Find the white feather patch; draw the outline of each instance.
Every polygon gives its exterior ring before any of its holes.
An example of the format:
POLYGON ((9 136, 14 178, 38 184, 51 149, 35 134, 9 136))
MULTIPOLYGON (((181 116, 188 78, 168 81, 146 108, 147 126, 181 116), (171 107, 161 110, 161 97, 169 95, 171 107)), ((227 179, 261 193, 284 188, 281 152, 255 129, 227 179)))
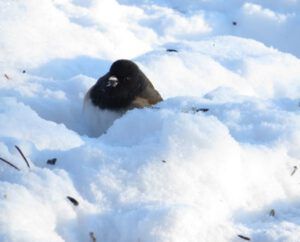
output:
POLYGON ((107 131, 110 126, 114 123, 114 121, 122 116, 123 112, 111 111, 112 110, 100 109, 101 108, 94 106, 89 97, 89 93, 88 91, 84 100, 83 114, 84 122, 86 126, 87 135, 91 137, 97 137, 101 135, 107 131))

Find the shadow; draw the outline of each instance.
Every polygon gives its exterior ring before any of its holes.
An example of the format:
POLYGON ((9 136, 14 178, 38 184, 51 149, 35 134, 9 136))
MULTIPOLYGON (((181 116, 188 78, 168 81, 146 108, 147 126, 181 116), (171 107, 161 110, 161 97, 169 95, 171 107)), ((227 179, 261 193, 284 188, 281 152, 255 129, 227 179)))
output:
POLYGON ((286 111, 289 112, 300 112, 300 99, 281 98, 276 98, 278 99, 273 100, 273 103, 281 109, 286 111))
POLYGON ((97 79, 102 75, 106 73, 111 65, 111 61, 85 56, 81 56, 71 59, 55 59, 37 68, 27 70, 29 74, 39 76, 46 78, 58 79, 60 80, 69 79, 75 76, 79 75, 83 75, 97 79))
POLYGON ((58 124, 64 124, 67 128, 72 130, 81 135, 86 135, 87 133, 85 123, 82 116, 83 98, 87 90, 95 83, 97 79, 108 71, 112 61, 85 56, 80 56, 70 59, 54 59, 36 68, 26 70, 26 75, 28 75, 28 79, 26 81, 26 90, 30 91, 32 95, 23 95, 22 87, 18 88, 8 88, 0 90, 0 96, 10 96, 30 107, 35 112, 43 119, 54 122, 58 124), (34 85, 34 89, 30 87, 34 85))

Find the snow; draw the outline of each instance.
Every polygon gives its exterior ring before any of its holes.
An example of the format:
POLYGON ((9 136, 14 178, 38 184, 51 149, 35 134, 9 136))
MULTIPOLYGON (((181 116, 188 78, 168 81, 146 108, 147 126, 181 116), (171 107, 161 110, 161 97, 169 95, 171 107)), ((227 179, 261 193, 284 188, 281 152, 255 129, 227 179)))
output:
POLYGON ((61 242, 94 241, 117 242, 155 242, 244 241, 238 235, 249 237, 253 242, 298 241, 300 236, 299 215, 300 189, 299 185, 300 133, 300 77, 299 18, 300 4, 298 0, 248 1, 230 0, 225 3, 218 0, 201 1, 155 0, 44 0, 0 1, 0 157, 13 163, 20 172, 0 160, 0 241, 7 242, 61 242), (101 75, 105 74, 113 61, 119 58, 127 58, 135 61, 165 99, 153 108, 135 109, 123 114, 86 108, 83 104, 85 94, 101 75), (21 148, 30 163, 28 167, 14 145, 21 148), (58 159, 55 165, 47 164, 48 159, 58 159), (68 196, 79 202, 78 206, 71 203, 68 196), (196 111, 200 108, 208 108, 207 112, 196 111), (167 49, 177 50, 170 53, 167 49))

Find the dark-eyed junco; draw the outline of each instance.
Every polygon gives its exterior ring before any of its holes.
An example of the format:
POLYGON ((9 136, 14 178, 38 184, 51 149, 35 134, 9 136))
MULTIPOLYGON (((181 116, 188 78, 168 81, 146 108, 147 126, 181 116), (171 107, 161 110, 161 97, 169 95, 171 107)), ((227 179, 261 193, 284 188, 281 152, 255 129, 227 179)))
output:
POLYGON ((116 61, 112 64, 108 73, 98 79, 95 85, 90 88, 85 97, 84 102, 85 109, 89 109, 89 115, 88 119, 94 119, 88 121, 94 123, 95 129, 100 125, 99 129, 107 129, 115 119, 119 117, 125 112, 130 109, 147 107, 157 103, 163 100, 160 94, 154 87, 150 81, 133 61, 122 59, 116 61), (95 112, 98 113, 96 119, 94 116, 95 112))

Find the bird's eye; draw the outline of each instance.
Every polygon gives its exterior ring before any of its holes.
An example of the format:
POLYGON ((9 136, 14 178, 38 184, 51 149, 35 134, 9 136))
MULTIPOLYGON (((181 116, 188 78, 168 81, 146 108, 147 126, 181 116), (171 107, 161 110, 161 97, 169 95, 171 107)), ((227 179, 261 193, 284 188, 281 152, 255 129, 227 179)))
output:
POLYGON ((132 78, 129 77, 125 77, 125 80, 128 81, 132 78))

